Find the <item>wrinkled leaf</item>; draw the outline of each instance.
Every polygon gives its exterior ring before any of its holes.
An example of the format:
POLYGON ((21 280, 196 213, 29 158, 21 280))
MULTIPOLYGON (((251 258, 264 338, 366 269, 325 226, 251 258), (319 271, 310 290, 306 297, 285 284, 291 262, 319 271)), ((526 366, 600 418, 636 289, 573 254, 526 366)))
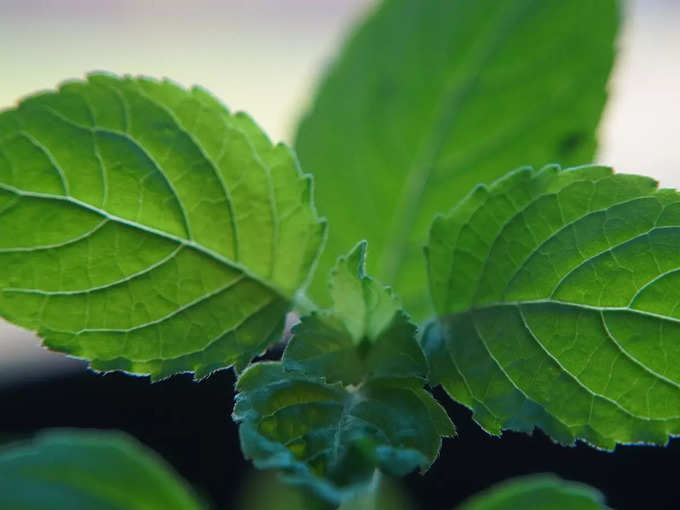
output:
POLYGON ((496 486, 470 499, 461 506, 458 510, 601 510, 605 510, 604 500, 601 494, 593 488, 577 483, 563 481, 553 476, 541 475, 515 479, 496 486))
POLYGON ((312 490, 318 496, 334 504, 354 498, 369 488, 375 468, 394 476, 402 476, 417 468, 425 471, 438 455, 442 435, 450 435, 453 431, 444 411, 420 385, 412 379, 397 380, 375 379, 355 388, 343 387, 340 383, 330 384, 321 379, 296 372, 286 372, 279 362, 252 364, 241 376, 237 385, 238 392, 233 417, 240 424, 239 431, 243 453, 259 468, 283 470, 287 483, 312 490))
POLYGON ((368 267, 375 276, 394 287, 408 310, 420 319, 429 311, 421 251, 433 215, 450 208, 480 182, 490 183, 508 170, 526 164, 540 166, 550 163, 573 165, 593 162, 596 129, 606 97, 606 82, 614 57, 613 42, 619 19, 617 0, 432 0, 386 0, 354 34, 324 80, 311 109, 300 125, 295 145, 305 169, 315 175, 316 195, 320 210, 330 221, 329 239, 312 287, 314 297, 326 305, 325 276, 338 255, 349 249, 355 239, 367 238, 375 255, 368 267))
POLYGON ((331 288, 337 304, 334 309, 303 317, 286 349, 282 362, 256 364, 245 371, 239 379, 233 418, 238 422, 243 452, 258 468, 283 470, 289 483, 310 489, 323 499, 337 505, 349 501, 370 489, 375 469, 398 477, 418 468, 425 471, 438 455, 442 436, 453 435, 454 428, 444 410, 423 387, 427 371, 426 360, 415 337, 416 329, 408 320, 391 290, 365 274, 366 243, 361 243, 346 256, 340 258, 331 275, 331 288))
POLYGON ((28 444, 6 447, 0 450, 0 507, 9 510, 179 510, 198 510, 202 508, 183 481, 156 455, 130 438, 120 433, 66 430, 45 432, 28 444))
POLYGON ((561 171, 558 167, 547 167, 540 171, 518 170, 488 187, 480 186, 448 215, 434 220, 427 252, 432 296, 440 321, 428 327, 423 344, 431 364, 432 383, 441 383, 452 397, 470 407, 481 426, 495 435, 505 428, 530 432, 536 425, 563 444, 579 439, 610 450, 618 443, 664 443, 680 429, 680 193, 657 189, 657 182, 645 177, 615 174, 607 167, 584 167, 561 171))
POLYGON ((341 381, 345 384, 358 384, 365 379, 413 377, 424 380, 427 373, 427 364, 421 349, 416 340, 416 328, 401 309, 400 302, 391 290, 365 273, 366 253, 367 245, 362 241, 346 256, 340 257, 331 274, 330 284, 334 305, 332 310, 314 313, 301 319, 301 323, 294 328, 294 336, 287 347, 284 358, 286 368, 322 378, 329 382, 341 381))
POLYGON ((203 377, 215 369, 235 364, 241 368, 263 350, 278 333, 294 293, 303 285, 320 245, 324 231, 311 202, 309 177, 302 175, 291 151, 283 145, 273 146, 247 115, 231 113, 199 87, 185 91, 172 83, 92 74, 86 82, 65 83, 56 93, 39 94, 22 101, 18 107, 0 114, 0 315, 18 325, 37 331, 49 348, 92 361, 90 366, 99 370, 124 370, 157 378, 189 370, 203 377))

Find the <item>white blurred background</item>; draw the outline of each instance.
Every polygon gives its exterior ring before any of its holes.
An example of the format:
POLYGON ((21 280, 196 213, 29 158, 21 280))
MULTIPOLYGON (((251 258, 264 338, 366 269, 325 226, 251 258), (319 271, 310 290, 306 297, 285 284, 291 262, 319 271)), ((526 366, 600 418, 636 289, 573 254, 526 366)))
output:
MULTIPOLYGON (((291 141, 296 119, 309 100, 319 73, 337 50, 347 28, 373 4, 371 0, 119 0, 0 0, 0 110, 14 105, 21 96, 43 89, 50 89, 66 78, 79 78, 94 70, 168 77, 184 85, 201 84, 225 102, 231 109, 248 111, 274 140, 291 141)), ((622 171, 642 173, 658 178, 664 187, 680 187, 680 0, 629 0, 626 21, 620 40, 620 54, 611 84, 611 97, 601 128, 601 148, 598 159, 622 171)), ((44 377, 55 371, 79 368, 81 363, 41 349, 34 335, 0 322, 0 381, 44 377)))

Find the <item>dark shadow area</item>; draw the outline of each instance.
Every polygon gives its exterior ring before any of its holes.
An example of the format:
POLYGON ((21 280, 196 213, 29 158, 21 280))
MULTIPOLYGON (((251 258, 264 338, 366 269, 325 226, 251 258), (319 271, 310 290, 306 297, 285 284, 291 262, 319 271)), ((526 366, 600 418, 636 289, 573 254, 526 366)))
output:
MULTIPOLYGON (((240 452, 236 427, 230 420, 234 379, 232 371, 223 371, 197 384, 186 374, 153 385, 146 379, 117 374, 99 375, 83 373, 0 389, 0 441, 25 438, 41 429, 52 427, 78 427, 122 430, 131 434, 163 456, 204 496, 214 502, 216 508, 229 509, 250 468, 240 452)), ((505 433, 502 439, 488 436, 475 425, 468 410, 450 401, 440 390, 435 394, 446 406, 458 428, 459 437, 445 441, 442 456, 424 477, 413 473, 406 480, 407 487, 423 510, 449 510, 465 498, 495 483, 517 475, 548 472, 595 486, 606 494, 609 506, 618 510, 647 508, 678 509, 678 500, 674 485, 676 467, 680 461, 680 440, 672 441, 668 448, 637 446, 620 447, 613 453, 598 451, 581 444, 573 448, 565 448, 554 444, 540 432, 531 437, 515 433, 505 433)))

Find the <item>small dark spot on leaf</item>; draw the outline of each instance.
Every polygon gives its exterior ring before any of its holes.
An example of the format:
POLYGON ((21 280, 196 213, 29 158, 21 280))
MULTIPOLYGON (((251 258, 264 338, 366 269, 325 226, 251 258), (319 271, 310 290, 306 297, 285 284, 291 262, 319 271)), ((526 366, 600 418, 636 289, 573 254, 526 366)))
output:
POLYGON ((558 152, 561 156, 565 156, 569 155, 574 152, 585 142, 586 138, 585 133, 579 132, 573 132, 568 134, 561 139, 558 144, 558 152))

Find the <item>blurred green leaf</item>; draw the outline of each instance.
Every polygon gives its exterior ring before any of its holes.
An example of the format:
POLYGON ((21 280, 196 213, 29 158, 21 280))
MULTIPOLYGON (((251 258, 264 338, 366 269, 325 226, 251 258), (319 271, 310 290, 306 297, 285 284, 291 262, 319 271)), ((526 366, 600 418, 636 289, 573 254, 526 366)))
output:
POLYGON ((304 284, 322 241, 324 225, 317 217, 310 197, 311 180, 300 172, 294 154, 284 145, 273 146, 247 115, 231 113, 201 88, 184 90, 170 82, 95 74, 86 81, 65 83, 58 92, 34 95, 0 117, 0 315, 18 325, 37 331, 49 348, 88 360, 96 370, 123 370, 159 378, 189 370, 201 378, 216 369, 236 364, 241 369, 276 338, 295 292, 304 284))
POLYGON ((656 181, 642 176, 614 174, 610 168, 592 166, 563 170, 553 166, 537 171, 522 168, 489 186, 480 186, 449 214, 434 220, 427 250, 431 292, 440 320, 427 329, 423 344, 431 365, 431 382, 441 384, 453 398, 473 409, 476 421, 493 435, 506 428, 528 432, 539 426, 561 444, 582 440, 610 450, 618 443, 664 443, 680 429, 680 194, 672 190, 658 190, 656 181))
MULTIPOLYGON (((328 510, 329 506, 326 502, 314 498, 308 491, 283 483, 276 474, 269 472, 256 472, 250 476, 242 493, 239 497, 236 506, 236 510, 328 510)), ((416 510, 410 498, 396 481, 383 477, 378 485, 375 493, 363 495, 342 505, 338 510, 416 510)))
POLYGON ((601 494, 595 489, 578 483, 563 481, 556 477, 548 475, 541 475, 515 479, 495 486, 473 497, 459 507, 459 510, 599 510, 605 510, 604 500, 601 494))
POLYGON ((275 473, 255 471, 249 475, 235 503, 235 510, 328 510, 328 504, 322 500, 314 498, 308 492, 296 487, 283 483, 275 473))
POLYGON ((58 430, 39 434, 33 442, 0 448, 0 508, 9 510, 201 510, 201 506, 183 481, 155 454, 132 439, 120 433, 78 430, 58 430))
POLYGON ((310 112, 301 121, 295 144, 304 168, 314 174, 318 208, 330 221, 329 238, 311 289, 313 297, 323 304, 329 304, 324 282, 328 271, 338 255, 349 249, 355 239, 367 238, 375 255, 368 268, 378 278, 394 287, 410 313, 422 320, 429 311, 421 251, 433 215, 448 209, 480 182, 490 183, 508 170, 526 164, 537 166, 557 162, 568 166, 592 162, 596 143, 596 130, 606 98, 606 85, 614 54, 614 39, 619 19, 617 0, 429 0, 385 0, 351 37, 321 85, 310 112))

